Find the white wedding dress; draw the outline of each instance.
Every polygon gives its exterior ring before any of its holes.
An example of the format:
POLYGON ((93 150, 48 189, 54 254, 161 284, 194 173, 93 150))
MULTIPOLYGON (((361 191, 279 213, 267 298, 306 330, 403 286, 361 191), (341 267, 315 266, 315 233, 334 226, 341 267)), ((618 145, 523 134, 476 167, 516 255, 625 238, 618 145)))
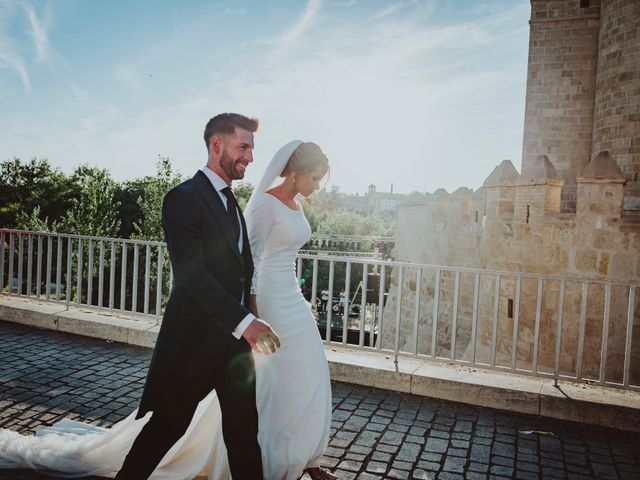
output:
MULTIPOLYGON (((262 193, 255 197, 251 216, 247 221, 256 268, 252 289, 257 295, 259 316, 270 324, 280 337, 282 345, 279 351, 269 356, 255 354, 257 408, 259 416, 259 441, 262 453, 265 480, 295 480, 302 475, 304 468, 316 466, 328 444, 331 416, 331 393, 328 364, 317 328, 310 309, 299 288, 295 274, 295 263, 298 250, 309 238, 311 231, 302 209, 292 210, 268 193, 262 193)), ((0 428, 0 468, 30 468, 56 477, 78 477, 92 475, 114 477, 138 433, 152 413, 137 421, 133 412, 130 416, 109 428, 100 428, 70 420, 64 420, 38 431, 35 436, 26 436, 0 428)), ((187 480, 201 475, 213 480, 227 480, 231 478, 222 434, 220 409, 216 394, 213 390, 198 406, 187 432, 165 456, 150 478, 154 480, 187 480)))

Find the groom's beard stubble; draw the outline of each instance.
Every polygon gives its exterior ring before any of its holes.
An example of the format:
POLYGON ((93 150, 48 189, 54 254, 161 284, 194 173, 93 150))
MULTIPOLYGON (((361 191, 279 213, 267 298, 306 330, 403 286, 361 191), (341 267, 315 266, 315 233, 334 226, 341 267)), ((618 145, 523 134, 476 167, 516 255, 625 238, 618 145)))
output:
POLYGON ((235 180, 239 180, 244 178, 246 168, 249 164, 247 162, 243 161, 241 157, 234 159, 224 150, 222 153, 220 161, 220 165, 223 171, 227 174, 230 179, 235 180))

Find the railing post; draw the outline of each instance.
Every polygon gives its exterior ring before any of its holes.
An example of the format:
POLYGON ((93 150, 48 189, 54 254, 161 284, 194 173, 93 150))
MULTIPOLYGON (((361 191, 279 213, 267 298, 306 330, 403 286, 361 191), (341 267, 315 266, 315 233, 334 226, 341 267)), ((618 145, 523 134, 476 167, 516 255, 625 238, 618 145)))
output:
POLYGON ((480 273, 476 272, 474 282, 474 298, 473 302, 472 325, 471 341, 472 343, 471 364, 476 364, 476 355, 477 333, 478 314, 479 304, 480 273))
POLYGON ((65 286, 66 288, 66 304, 68 309, 71 300, 72 286, 72 238, 69 236, 67 236, 67 251, 66 274, 65 286))
POLYGON ((536 312, 534 332, 533 364, 532 369, 533 373, 538 373, 538 355, 540 335, 541 311, 542 298, 543 288, 543 278, 539 276, 538 281, 538 286, 536 308, 536 312))
POLYGON ((36 298, 40 298, 41 294, 42 274, 43 238, 41 235, 38 235, 37 259, 36 274, 36 298))
POLYGON ((557 316, 556 343, 555 355, 554 370, 554 377, 557 385, 560 373, 561 349, 562 323, 563 325, 563 306, 564 300, 565 282, 563 279, 560 283, 560 288, 558 305, 557 316))
POLYGON ((611 284, 607 283, 605 287, 605 300, 603 324, 600 365, 599 382, 603 386, 606 382, 606 368, 608 348, 608 337, 610 316, 611 296, 611 284))
POLYGON ((26 292, 25 292, 28 297, 31 297, 32 289, 33 264, 33 234, 29 232, 28 237, 28 248, 27 259, 28 257, 27 266, 27 273, 26 292))
POLYGON ((90 237, 88 245, 88 268, 87 272, 88 276, 87 295, 87 304, 88 306, 92 305, 93 289, 92 290, 93 284, 93 278, 94 256, 94 251, 93 242, 90 237))
POLYGON ((14 241, 14 234, 9 233, 9 252, 8 283, 8 289, 9 295, 13 295, 13 287, 14 257, 14 248, 15 250, 14 241))
POLYGON ((156 322, 159 323, 162 314, 161 310, 162 292, 163 268, 163 250, 161 245, 158 245, 157 273, 156 294, 156 301, 155 310, 156 322))
POLYGON ((317 289, 318 267, 318 262, 317 258, 314 258, 312 264, 312 275, 311 298, 311 304, 315 306, 317 311, 317 289))
POLYGON ((23 234, 18 234, 18 261, 17 284, 17 294, 22 296, 23 272, 23 261, 24 255, 23 238, 23 234))
MULTIPOLYGON (((350 293, 351 271, 351 264, 348 260, 346 264, 345 280, 344 299, 344 303, 342 317, 343 329, 342 344, 345 345, 347 344, 348 331, 349 305, 350 304, 349 297, 350 293)), ((339 307, 340 305, 340 299, 339 301, 339 307)))
POLYGON ((110 254, 109 277, 109 309, 114 309, 115 291, 115 282, 116 248, 116 243, 112 240, 110 243, 110 254))
POLYGON ((127 250, 128 250, 126 241, 121 241, 121 268, 120 291, 120 310, 126 310, 126 294, 127 286, 126 282, 127 274, 127 250))
POLYGON ((52 265, 53 245, 53 238, 50 234, 47 238, 47 261, 46 284, 46 300, 50 299, 52 265))
POLYGON ((378 349, 381 350, 382 348, 382 336, 384 307, 384 299, 386 272, 386 265, 382 264, 380 271, 379 289, 378 296, 378 310, 376 313, 378 320, 377 324, 378 336, 378 349))
POLYGON ((516 279, 516 288, 514 306, 514 318, 513 322, 512 343, 512 361, 511 370, 515 372, 517 368, 517 349, 518 339, 519 319, 519 315, 521 292, 522 277, 520 274, 516 279))
POLYGON ((461 272, 457 271, 455 273, 453 305, 452 328, 451 351, 451 360, 455 361, 456 342, 457 330, 458 301, 459 297, 460 273, 461 272))
POLYGON ((413 350, 413 354, 417 356, 418 350, 419 319, 421 302, 421 291, 422 269, 418 268, 416 271, 416 283, 415 306, 413 335, 414 341, 413 350))
MULTIPOLYGON (((360 316, 359 341, 359 346, 364 347, 365 321, 366 323, 366 299, 368 275, 368 263, 363 263, 362 284, 361 293, 360 316)), ((372 335, 372 332, 369 333, 372 335)))
POLYGON ((399 352, 399 341, 401 318, 402 297, 403 277, 403 267, 401 264, 398 268, 398 276, 397 299, 396 313, 395 332, 394 353, 397 355, 399 352))
POLYGON ((627 318, 625 345, 624 367, 623 372, 623 386, 628 388, 630 381, 630 368, 631 356, 632 338, 634 315, 636 286, 629 286, 629 296, 627 318))
POLYGON ((98 281, 99 285, 98 298, 98 306, 103 308, 104 286, 104 241, 100 239, 99 244, 99 276, 98 281))
POLYGON ((335 268, 334 261, 330 259, 329 268, 329 278, 328 291, 329 299, 327 303, 325 315, 326 319, 326 332, 325 341, 331 341, 332 313, 333 315, 333 296, 334 282, 335 268))
POLYGON ((586 322, 588 294, 588 283, 583 282, 581 305, 581 310, 579 327, 578 348, 577 358, 576 377, 577 381, 582 381, 582 374, 584 350, 584 342, 586 322))
POLYGON ((492 321, 491 354, 490 363, 491 367, 495 367, 496 356, 497 342, 497 329, 498 325, 499 303, 500 291, 501 279, 501 275, 499 272, 496 276, 496 283, 494 295, 494 307, 492 321))
POLYGON ((439 306, 440 284, 440 280, 441 272, 438 268, 436 271, 434 291, 433 312, 432 327, 431 350, 431 355, 433 359, 437 358, 436 346, 437 338, 437 330, 438 314, 439 306))
POLYGON ((58 234, 56 241, 57 248, 56 265, 56 302, 60 302, 61 293, 62 271, 62 237, 58 234))
POLYGON ((138 282, 139 258, 139 247, 138 243, 134 243, 134 258, 133 263, 132 286, 132 312, 135 313, 137 312, 138 282))
POLYGON ((149 311, 150 287, 150 280, 151 258, 151 251, 150 244, 148 243, 146 244, 145 267, 144 295, 143 313, 148 315, 149 311))
POLYGON ((76 287, 77 291, 77 298, 76 302, 78 305, 82 304, 82 288, 83 270, 84 260, 83 243, 84 243, 82 238, 78 238, 77 266, 77 283, 76 287))

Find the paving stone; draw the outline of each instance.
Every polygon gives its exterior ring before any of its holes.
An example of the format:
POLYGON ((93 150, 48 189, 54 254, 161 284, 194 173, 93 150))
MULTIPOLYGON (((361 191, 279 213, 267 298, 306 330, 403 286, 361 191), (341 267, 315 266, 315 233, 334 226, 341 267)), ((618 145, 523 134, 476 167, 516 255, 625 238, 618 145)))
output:
MULTIPOLYGON (((343 480, 422 479, 466 479, 603 478, 640 479, 640 435, 602 429, 476 407, 342 383, 332 383, 333 416, 330 445, 319 462, 343 480), (554 436, 522 433, 527 431, 550 431, 554 436)), ((65 417, 103 426, 109 426, 130 414, 138 405, 151 355, 151 350, 56 332, 44 331, 0 321, 0 426, 28 434, 65 417)), ((0 480, 47 480, 45 476, 29 471, 0 472, 0 480)))
POLYGON ((417 465, 418 469, 423 469, 427 471, 438 472, 441 468, 441 464, 439 463, 423 461, 419 461, 417 465))
POLYGON ((406 480, 410 479, 410 472, 405 470, 401 470, 393 468, 387 474, 387 478, 389 478, 401 480, 406 480))
POLYGON ((387 471, 388 467, 388 463, 384 462, 376 461, 371 461, 369 462, 368 462, 365 468, 367 472, 378 473, 383 474, 387 471))
POLYGON ((490 474, 491 472, 492 476, 499 475, 508 477, 512 477, 514 469, 512 467, 508 467, 499 465, 492 465, 490 469, 490 474))
POLYGON ((431 472, 419 469, 415 469, 417 470, 414 470, 411 477, 412 479, 421 480, 432 480, 436 479, 436 474, 435 472, 431 472))
POLYGON ((442 472, 437 476, 438 480, 464 480, 464 476, 461 474, 454 473, 450 472, 442 472))
POLYGON ((393 460, 391 459, 393 458, 391 454, 377 451, 375 451, 372 456, 371 459, 379 462, 389 463, 393 460))
POLYGON ((362 466, 362 462, 350 460, 343 460, 338 464, 338 468, 350 471, 357 472, 361 470, 362 466))
POLYGON ((449 472, 464 473, 464 468, 467 462, 465 458, 447 456, 444 461, 443 470, 449 472))
POLYGON ((379 475, 375 475, 367 472, 363 472, 365 473, 361 473, 357 476, 358 480, 381 480, 385 477, 379 475))
POLYGON ((448 441, 440 439, 432 438, 428 438, 425 448, 425 451, 430 452, 439 453, 443 453, 447 451, 448 447, 448 441))
POLYGON ((465 479, 470 480, 484 480, 488 478, 486 474, 475 472, 470 471, 465 473, 465 479))

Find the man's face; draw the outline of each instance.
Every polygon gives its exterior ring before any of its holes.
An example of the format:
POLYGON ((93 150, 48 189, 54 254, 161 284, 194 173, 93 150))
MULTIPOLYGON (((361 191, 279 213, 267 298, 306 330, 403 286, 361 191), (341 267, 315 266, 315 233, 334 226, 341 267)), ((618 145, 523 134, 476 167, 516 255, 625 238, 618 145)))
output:
POLYGON ((214 148, 218 148, 220 153, 218 162, 214 166, 213 170, 230 184, 232 180, 244 179, 246 167, 253 161, 253 151, 254 145, 252 132, 236 127, 234 134, 226 134, 213 140, 214 144, 214 148))

